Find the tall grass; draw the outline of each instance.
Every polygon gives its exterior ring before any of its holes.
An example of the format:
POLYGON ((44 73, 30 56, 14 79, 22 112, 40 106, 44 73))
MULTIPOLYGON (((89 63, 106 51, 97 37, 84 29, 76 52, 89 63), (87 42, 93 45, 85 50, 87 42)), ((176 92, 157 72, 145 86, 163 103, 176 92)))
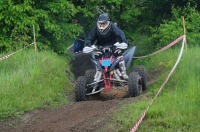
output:
POLYGON ((24 50, 7 59, 0 62, 0 119, 4 119, 13 116, 21 115, 25 112, 30 111, 34 109, 43 107, 48 106, 59 105, 65 103, 67 103, 67 99, 65 95, 66 91, 71 91, 72 89, 70 82, 66 78, 65 71, 69 69, 69 66, 65 57, 59 56, 52 52, 48 51, 39 52, 35 55, 34 50, 24 50))
MULTIPOLYGON (((199 80, 200 72, 199 68, 200 66, 199 62, 200 58, 199 54, 200 48, 198 47, 194 47, 184 51, 182 59, 177 68, 169 80, 167 84, 164 88, 162 92, 154 102, 147 113, 145 119, 139 127, 138 131, 159 131, 163 132, 170 131, 200 131, 200 115, 199 111, 200 107, 200 78, 199 80)), ((139 98, 145 98, 133 103, 129 105, 124 105, 121 110, 118 111, 114 114, 112 123, 108 127, 110 130, 121 131, 121 132, 128 131, 133 128, 135 124, 141 116, 158 89, 164 81, 167 74, 168 74, 177 58, 179 50, 175 49, 170 49, 154 57, 151 57, 151 60, 145 64, 148 69, 149 70, 163 66, 165 70, 160 75, 159 81, 149 88, 148 94, 143 97, 142 96, 139 98), (114 128, 118 128, 117 130, 114 128)))

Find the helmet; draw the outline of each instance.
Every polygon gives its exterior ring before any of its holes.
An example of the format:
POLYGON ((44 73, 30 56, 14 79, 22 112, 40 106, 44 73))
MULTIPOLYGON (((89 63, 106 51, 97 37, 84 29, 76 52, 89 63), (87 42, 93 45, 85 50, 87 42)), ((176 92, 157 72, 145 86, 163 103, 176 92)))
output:
POLYGON ((97 21, 97 25, 99 33, 103 35, 107 34, 110 30, 111 28, 110 20, 108 14, 106 13, 104 13, 100 15, 97 21))

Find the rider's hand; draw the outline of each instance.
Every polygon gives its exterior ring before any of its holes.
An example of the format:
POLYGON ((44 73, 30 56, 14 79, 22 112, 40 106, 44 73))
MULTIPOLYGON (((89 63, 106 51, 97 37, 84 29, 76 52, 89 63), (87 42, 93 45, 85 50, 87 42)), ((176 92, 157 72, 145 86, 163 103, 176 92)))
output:
POLYGON ((117 42, 113 45, 116 46, 120 44, 121 43, 117 42))
POLYGON ((93 51, 96 47, 93 45, 89 47, 89 46, 84 47, 83 49, 83 53, 89 53, 93 51))
POLYGON ((90 46, 94 49, 98 48, 94 45, 90 46))
POLYGON ((128 46, 129 45, 123 42, 121 43, 118 42, 114 44, 116 47, 116 48, 121 49, 127 49, 128 46))

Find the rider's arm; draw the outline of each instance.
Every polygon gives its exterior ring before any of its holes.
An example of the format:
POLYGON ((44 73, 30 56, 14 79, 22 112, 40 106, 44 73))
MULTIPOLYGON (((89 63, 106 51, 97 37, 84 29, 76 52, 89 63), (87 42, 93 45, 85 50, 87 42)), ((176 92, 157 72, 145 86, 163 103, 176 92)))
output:
POLYGON ((116 26, 113 25, 113 31, 117 39, 120 43, 125 42, 123 43, 127 43, 127 42, 124 32, 116 26))
POLYGON ((89 47, 95 42, 97 35, 96 37, 97 27, 94 27, 90 32, 87 38, 86 39, 86 46, 90 46, 89 47))

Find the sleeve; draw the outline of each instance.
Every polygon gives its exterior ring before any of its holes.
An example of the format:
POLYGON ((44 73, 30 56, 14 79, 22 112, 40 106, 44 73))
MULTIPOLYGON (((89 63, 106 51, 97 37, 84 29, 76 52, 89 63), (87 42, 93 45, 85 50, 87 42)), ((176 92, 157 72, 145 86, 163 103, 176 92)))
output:
POLYGON ((86 36, 85 32, 81 32, 80 39, 85 40, 86 36))
POLYGON ((127 43, 127 42, 124 32, 116 26, 115 25, 111 25, 113 26, 113 31, 117 39, 117 41, 121 42, 120 43, 124 42, 127 43))
POLYGON ((89 47, 95 42, 96 38, 96 33, 97 29, 95 26, 90 32, 87 38, 86 39, 86 46, 90 46, 89 47))

